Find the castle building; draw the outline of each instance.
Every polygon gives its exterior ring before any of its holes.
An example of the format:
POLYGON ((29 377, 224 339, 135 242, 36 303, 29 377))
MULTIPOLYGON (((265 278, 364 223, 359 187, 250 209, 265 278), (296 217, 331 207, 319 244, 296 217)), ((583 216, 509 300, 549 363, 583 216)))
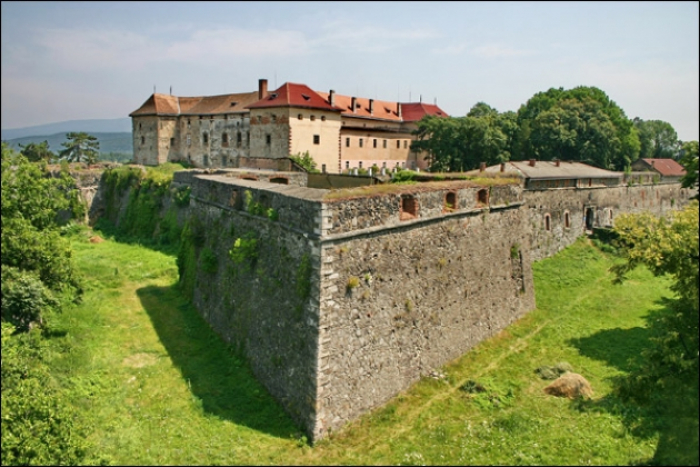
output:
POLYGON ((279 159, 308 152, 322 172, 337 173, 352 169, 387 168, 428 168, 423 156, 411 151, 412 131, 417 128, 417 122, 427 115, 445 117, 450 116, 437 106, 420 102, 402 103, 340 95, 331 90, 327 93, 314 91, 305 84, 287 83, 268 93, 267 80, 260 79, 257 91, 244 93, 199 97, 181 97, 155 93, 140 107, 131 114, 135 164, 156 165, 171 161, 186 161, 196 167, 232 168, 245 166, 245 159, 279 159))

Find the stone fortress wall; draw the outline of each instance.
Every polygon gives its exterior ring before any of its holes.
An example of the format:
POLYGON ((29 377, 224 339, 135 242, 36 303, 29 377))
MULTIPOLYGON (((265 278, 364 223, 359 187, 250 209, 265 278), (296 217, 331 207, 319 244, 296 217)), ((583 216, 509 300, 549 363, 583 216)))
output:
POLYGON ((191 185, 188 252, 181 268, 181 281, 189 282, 195 307, 224 340, 243 350, 256 376, 314 441, 383 403, 420 378, 477 345, 535 307, 531 262, 551 255, 570 244, 586 230, 585 214, 591 227, 609 226, 619 213, 646 210, 661 214, 685 205, 692 193, 675 184, 653 183, 611 187, 590 187, 526 190, 518 183, 488 187, 461 181, 373 188, 363 194, 334 198, 334 191, 306 188, 302 174, 247 170, 176 172, 173 184, 191 185), (287 176, 288 184, 270 182, 287 176))

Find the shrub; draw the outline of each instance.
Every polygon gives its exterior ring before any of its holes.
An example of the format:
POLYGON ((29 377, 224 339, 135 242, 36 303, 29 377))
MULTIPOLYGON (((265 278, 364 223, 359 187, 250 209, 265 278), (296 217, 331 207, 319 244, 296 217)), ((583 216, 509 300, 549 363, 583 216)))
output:
POLYGON ((50 310, 60 310, 60 303, 44 285, 35 273, 21 271, 13 267, 3 267, 1 310, 2 320, 11 323, 20 331, 27 331, 32 323, 43 324, 43 315, 50 310))

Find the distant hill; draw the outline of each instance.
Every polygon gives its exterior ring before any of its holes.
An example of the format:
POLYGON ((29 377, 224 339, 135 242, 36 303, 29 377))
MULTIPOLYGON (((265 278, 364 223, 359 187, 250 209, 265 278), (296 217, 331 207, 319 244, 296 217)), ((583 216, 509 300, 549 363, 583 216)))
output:
MULTIPOLYGON (((103 154, 112 152, 133 155, 133 143, 131 131, 127 132, 94 132, 86 131, 97 138, 100 144, 100 152, 103 154)), ((30 143, 40 143, 46 140, 50 148, 53 152, 57 153, 64 148, 60 144, 67 141, 66 132, 54 133, 56 134, 20 137, 2 141, 6 141, 12 148, 19 150, 19 144, 26 145, 30 143)))
MULTIPOLYGON (((106 119, 76 120, 59 122, 29 127, 10 129, 0 129, 0 139, 7 141, 31 136, 50 135, 54 135, 59 133, 76 132, 86 132, 91 134, 100 133, 117 133, 132 132, 131 118, 106 119)), ((46 136, 41 136, 41 141, 49 138, 46 136)), ((129 148, 129 153, 133 150, 129 148)))

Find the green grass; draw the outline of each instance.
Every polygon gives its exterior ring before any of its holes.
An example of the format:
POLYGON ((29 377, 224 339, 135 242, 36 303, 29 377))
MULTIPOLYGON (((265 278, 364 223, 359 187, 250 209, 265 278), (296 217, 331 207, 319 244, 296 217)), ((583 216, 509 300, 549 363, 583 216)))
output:
POLYGON ((246 364, 217 337, 178 292, 175 257, 139 246, 107 241, 97 244, 77 239, 73 242, 79 267, 88 279, 83 303, 59 317, 67 335, 52 339, 57 349, 54 370, 73 391, 75 404, 93 429, 91 438, 98 451, 120 464, 596 464, 619 465, 650 462, 661 437, 658 431, 639 425, 639 407, 624 404, 611 392, 616 379, 626 376, 648 336, 644 317, 670 295, 667 282, 642 269, 633 272, 625 284, 613 287, 608 269, 613 261, 583 241, 534 266, 538 308, 501 333, 443 368, 446 380, 424 379, 383 406, 309 448, 288 416, 253 377, 246 364), (591 382, 595 398, 588 403, 553 398, 542 393, 548 382, 537 378, 535 368, 566 361, 591 382), (489 392, 473 395, 459 388, 469 380, 479 381, 489 392))

